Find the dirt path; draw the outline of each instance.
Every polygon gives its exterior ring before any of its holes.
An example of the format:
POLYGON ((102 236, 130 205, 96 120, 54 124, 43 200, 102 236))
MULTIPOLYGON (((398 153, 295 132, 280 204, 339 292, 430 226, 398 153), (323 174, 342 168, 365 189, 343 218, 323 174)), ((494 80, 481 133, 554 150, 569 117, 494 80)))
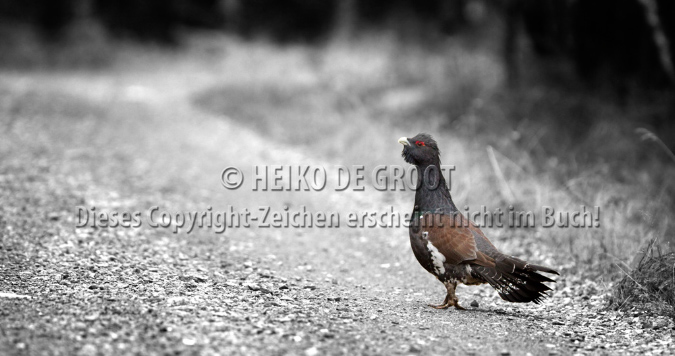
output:
MULTIPOLYGON (((9 118, 1 149, 3 159, 0 168, 2 249, 0 253, 0 292, 13 293, 0 297, 0 354, 161 354, 177 352, 192 354, 466 354, 530 354, 613 353, 620 350, 665 350, 672 345, 671 324, 637 325, 637 318, 604 311, 591 283, 574 276, 562 276, 556 292, 542 306, 506 304, 487 287, 460 289, 459 296, 467 307, 474 299, 480 306, 463 312, 433 310, 425 305, 441 301, 444 288, 418 266, 409 249, 406 228, 268 228, 228 229, 222 235, 203 228, 188 234, 150 228, 144 218, 142 228, 74 228, 78 206, 95 207, 99 211, 147 211, 156 204, 161 211, 224 211, 230 207, 255 211, 260 207, 337 211, 381 211, 383 206, 408 211, 413 192, 334 192, 270 192, 252 191, 248 181, 237 191, 222 188, 219 175, 224 167, 237 166, 250 175, 250 166, 276 164, 326 166, 332 176, 335 164, 349 164, 349 157, 341 161, 289 139, 277 139, 237 119, 205 110, 194 103, 199 94, 225 86, 253 87, 284 79, 284 66, 293 66, 295 55, 287 54, 277 66, 254 63, 243 69, 237 57, 250 56, 253 63, 267 57, 254 51, 196 61, 180 57, 149 64, 143 58, 105 73, 5 73, 1 84, 9 103, 2 108, 9 118), (256 74, 254 67, 273 68, 256 74)), ((396 133, 409 128, 384 127, 370 134, 390 137, 392 152, 381 161, 400 165, 396 133)), ((551 256, 522 242, 499 242, 506 249, 546 259, 551 256)), ((287 86, 316 84, 310 70, 295 68, 287 86)), ((252 101, 244 107, 252 112, 259 103, 252 101)))

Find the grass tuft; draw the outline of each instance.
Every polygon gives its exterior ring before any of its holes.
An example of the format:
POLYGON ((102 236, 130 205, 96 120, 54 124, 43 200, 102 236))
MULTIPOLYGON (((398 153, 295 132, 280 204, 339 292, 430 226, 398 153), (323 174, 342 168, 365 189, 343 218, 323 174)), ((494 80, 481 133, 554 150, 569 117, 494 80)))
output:
POLYGON ((624 309, 637 305, 643 308, 649 308, 652 313, 669 316, 675 319, 675 253, 660 254, 661 252, 654 252, 655 241, 652 241, 634 269, 629 272, 624 270, 625 277, 617 283, 609 305, 617 310, 624 309))

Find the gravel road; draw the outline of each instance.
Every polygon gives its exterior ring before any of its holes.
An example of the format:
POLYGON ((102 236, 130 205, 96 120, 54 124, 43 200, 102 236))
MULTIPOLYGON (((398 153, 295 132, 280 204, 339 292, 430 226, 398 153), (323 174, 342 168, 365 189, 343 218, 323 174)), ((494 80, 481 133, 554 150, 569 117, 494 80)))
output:
MULTIPOLYGON (((263 206, 351 211, 380 209, 390 206, 405 212, 411 208, 414 191, 381 193, 372 191, 272 192, 251 191, 249 180, 237 191, 223 189, 219 175, 226 166, 248 167, 268 164, 333 166, 337 163, 305 146, 274 139, 232 117, 203 110, 195 104, 195 96, 228 83, 258 83, 279 79, 245 72, 228 61, 196 60, 179 57, 157 63, 144 58, 105 72, 2 73, 0 89, 7 99, 1 108, 5 127, 0 135, 0 239, 0 355, 179 354, 417 354, 536 355, 559 354, 673 353, 673 321, 639 312, 617 312, 604 310, 607 285, 570 272, 574 262, 552 255, 533 237, 493 236, 497 246, 508 252, 562 270, 553 294, 541 305, 513 305, 500 300, 489 287, 460 287, 457 294, 467 311, 429 309, 426 304, 441 302, 445 288, 418 265, 409 249, 407 228, 232 228, 219 235, 207 229, 175 234, 168 228, 76 228, 77 206, 96 207, 98 211, 146 211, 155 204, 163 211, 223 211, 229 206, 254 209, 263 206)), ((365 134, 389 136, 392 151, 382 162, 400 164, 398 137, 408 134, 406 127, 388 127, 365 134)), ((282 67, 275 75, 283 77, 282 67)))

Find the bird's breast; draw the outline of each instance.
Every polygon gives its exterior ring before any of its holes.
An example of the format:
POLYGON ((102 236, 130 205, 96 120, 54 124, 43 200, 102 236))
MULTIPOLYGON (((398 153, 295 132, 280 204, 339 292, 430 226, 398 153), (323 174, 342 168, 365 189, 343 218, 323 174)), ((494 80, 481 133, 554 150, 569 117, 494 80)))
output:
MULTIPOLYGON (((414 233, 411 226, 410 239, 411 247, 416 258, 422 267, 426 269, 430 273, 434 274, 438 277, 444 273, 445 273, 445 268, 442 263, 440 258, 438 255, 443 255, 433 245, 429 246, 431 244, 426 237, 425 232, 419 233, 414 233), (437 253, 436 260, 434 261, 433 251, 437 253)), ((443 262, 446 258, 442 258, 443 262)))
POLYGON ((451 281, 454 283, 461 282, 465 284, 479 284, 484 282, 473 278, 471 271, 471 267, 467 264, 460 264, 456 265, 447 263, 446 258, 432 242, 428 238, 428 233, 421 230, 414 230, 411 226, 410 233, 410 239, 411 247, 416 258, 422 267, 442 281, 451 281))

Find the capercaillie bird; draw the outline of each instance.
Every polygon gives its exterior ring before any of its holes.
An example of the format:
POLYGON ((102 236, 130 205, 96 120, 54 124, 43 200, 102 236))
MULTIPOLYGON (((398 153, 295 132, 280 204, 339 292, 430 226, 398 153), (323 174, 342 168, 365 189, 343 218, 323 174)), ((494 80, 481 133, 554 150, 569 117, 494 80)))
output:
POLYGON ((443 283, 447 290, 447 294, 442 304, 429 306, 439 309, 443 309, 453 306, 458 309, 464 309, 459 305, 455 290, 458 284, 475 285, 487 283, 496 289, 501 298, 510 302, 533 302, 538 304, 550 289, 545 283, 555 281, 539 273, 560 274, 550 268, 529 263, 501 252, 492 244, 476 224, 461 214, 454 203, 440 168, 440 151, 436 142, 430 135, 421 133, 412 138, 403 137, 398 140, 403 146, 402 156, 406 162, 415 165, 418 171, 418 181, 409 231, 410 242, 414 254, 420 264, 430 273, 443 283))

